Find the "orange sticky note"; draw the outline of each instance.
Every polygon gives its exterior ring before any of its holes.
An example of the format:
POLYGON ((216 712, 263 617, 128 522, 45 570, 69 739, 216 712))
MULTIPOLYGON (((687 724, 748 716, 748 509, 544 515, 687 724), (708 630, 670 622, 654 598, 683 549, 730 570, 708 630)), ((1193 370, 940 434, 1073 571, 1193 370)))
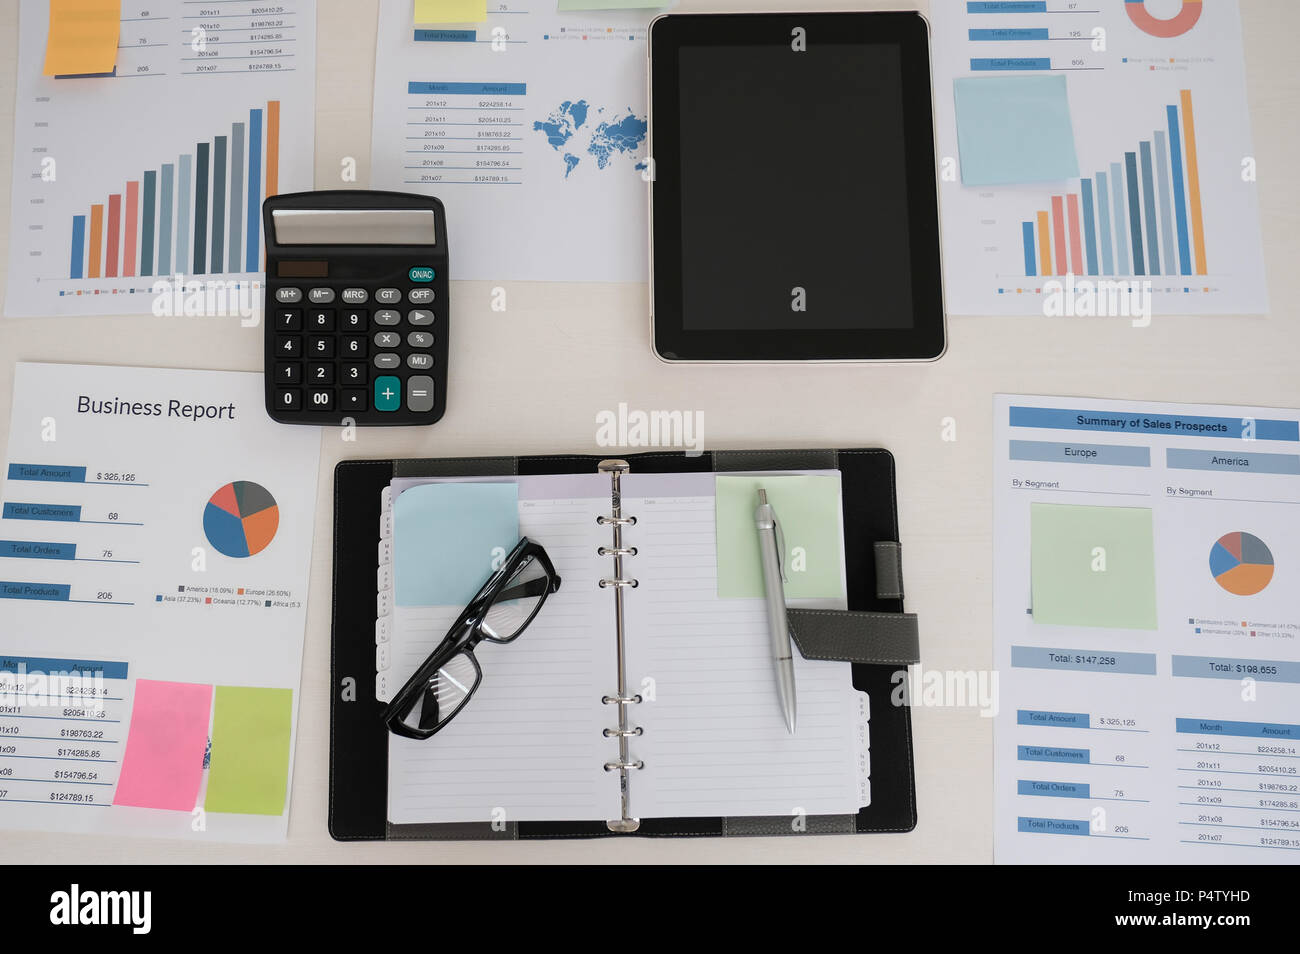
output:
POLYGON ((120 0, 51 0, 46 55, 43 72, 45 76, 90 74, 111 72, 115 65, 120 26, 120 0))
POLYGON ((113 801, 115 805, 189 811, 195 807, 202 778, 204 752, 207 744, 213 694, 213 686, 139 679, 136 683, 131 718, 122 766, 113 801))

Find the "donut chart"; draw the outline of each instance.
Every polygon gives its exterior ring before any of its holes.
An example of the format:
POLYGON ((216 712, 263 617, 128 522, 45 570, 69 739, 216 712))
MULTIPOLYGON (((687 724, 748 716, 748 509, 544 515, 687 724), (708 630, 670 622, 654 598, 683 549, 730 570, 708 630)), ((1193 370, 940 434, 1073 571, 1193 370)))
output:
POLYGON ((1203 9, 1202 0, 1183 0, 1180 12, 1167 19, 1161 19, 1152 15, 1146 8, 1146 0, 1125 0, 1124 7, 1134 25, 1143 32, 1159 38, 1171 38, 1183 35, 1192 29, 1200 19, 1203 9))
POLYGON ((1252 596, 1264 590, 1271 581, 1275 570, 1274 558, 1266 544, 1259 538, 1247 532, 1235 532, 1223 535, 1212 547, 1209 557, 1210 573, 1224 590, 1239 596, 1252 596))
POLYGON ((278 528, 279 518, 278 505, 272 495, 261 485, 251 481, 234 481, 223 486, 213 493, 206 506, 203 517, 204 533, 212 547, 225 556, 235 558, 245 558, 261 552, 272 542, 278 528))

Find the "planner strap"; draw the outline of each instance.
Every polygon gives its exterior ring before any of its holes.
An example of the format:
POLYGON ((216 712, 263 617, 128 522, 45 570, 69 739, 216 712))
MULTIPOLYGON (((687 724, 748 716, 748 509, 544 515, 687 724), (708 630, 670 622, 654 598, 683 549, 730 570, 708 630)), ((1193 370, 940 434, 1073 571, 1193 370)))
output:
POLYGON ((910 613, 893 613, 841 610, 818 610, 789 608, 788 613, 793 638, 803 656, 808 659, 831 660, 878 665, 911 665, 920 661, 917 615, 910 613))

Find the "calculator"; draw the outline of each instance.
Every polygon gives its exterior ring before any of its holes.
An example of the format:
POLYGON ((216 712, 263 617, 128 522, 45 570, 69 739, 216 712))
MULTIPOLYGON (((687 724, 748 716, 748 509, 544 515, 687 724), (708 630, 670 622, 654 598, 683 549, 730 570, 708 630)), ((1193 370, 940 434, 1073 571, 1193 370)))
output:
POLYGON ((340 190, 275 195, 263 203, 266 267, 264 358, 266 409, 273 420, 288 424, 422 425, 437 422, 444 414, 448 367, 448 251, 444 207, 437 198, 382 191, 340 190))

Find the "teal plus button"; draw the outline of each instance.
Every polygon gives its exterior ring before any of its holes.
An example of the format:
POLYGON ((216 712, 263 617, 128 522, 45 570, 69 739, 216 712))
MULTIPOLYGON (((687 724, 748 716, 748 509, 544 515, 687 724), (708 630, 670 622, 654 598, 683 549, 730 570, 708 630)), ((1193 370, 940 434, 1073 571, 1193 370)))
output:
POLYGON ((382 375, 377 377, 374 383, 374 405, 376 410, 382 412, 390 412, 398 410, 401 405, 401 382, 398 377, 390 375, 382 375))
POLYGON ((426 283, 433 281, 436 275, 434 268, 426 266, 418 266, 410 268, 408 274, 409 280, 413 282, 426 283))

